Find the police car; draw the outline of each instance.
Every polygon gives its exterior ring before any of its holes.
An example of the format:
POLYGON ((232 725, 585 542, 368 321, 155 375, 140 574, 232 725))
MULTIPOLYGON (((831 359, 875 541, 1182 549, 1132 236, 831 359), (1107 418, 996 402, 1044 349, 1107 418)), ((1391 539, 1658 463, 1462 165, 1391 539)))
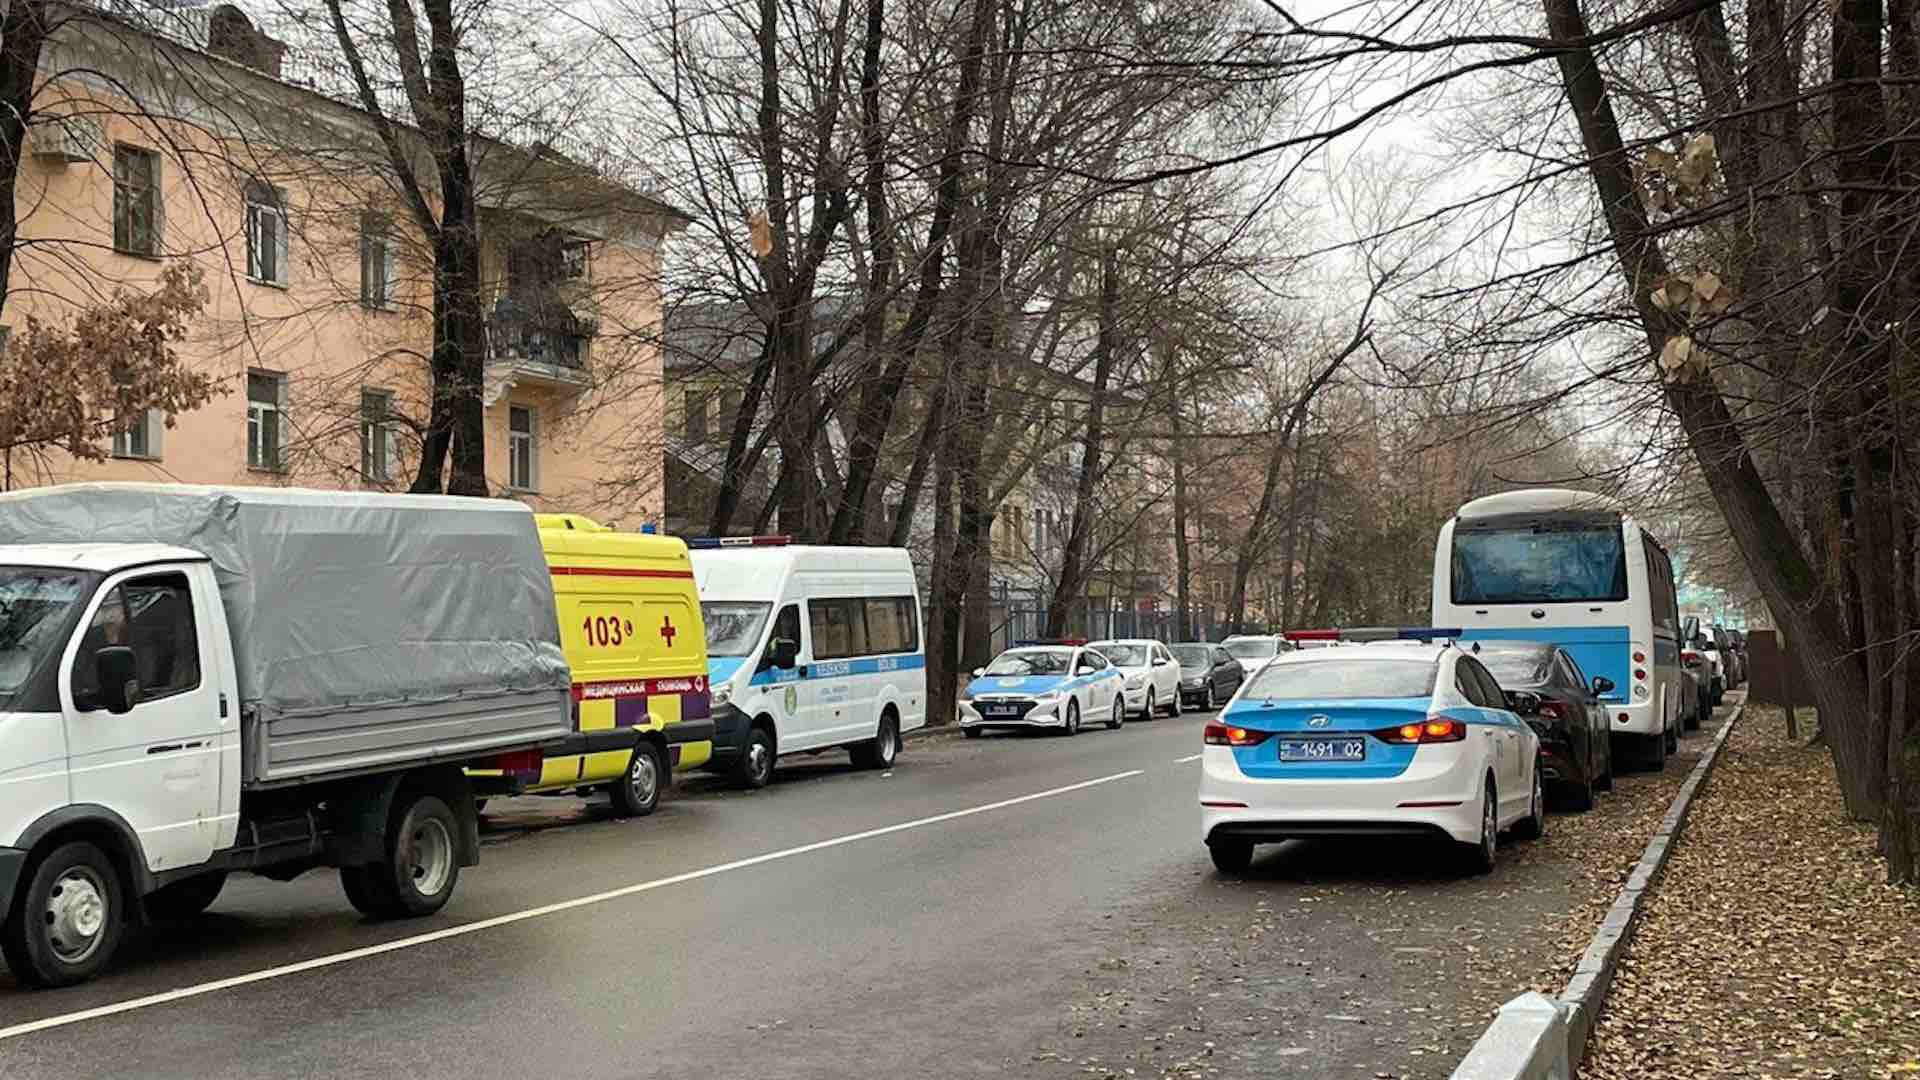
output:
POLYGON ((1247 871, 1256 845, 1300 838, 1429 837, 1454 844, 1470 871, 1490 871, 1501 831, 1529 840, 1545 831, 1537 734, 1508 708, 1498 684, 1476 657, 1447 642, 1460 631, 1443 629, 1302 631, 1302 639, 1371 643, 1366 647, 1284 652, 1249 679, 1204 733, 1200 790, 1203 837, 1218 870, 1232 875, 1247 871))
POLYGON ((976 737, 989 728, 1053 728, 1067 735, 1076 734, 1085 723, 1105 722, 1109 728, 1119 729, 1124 721, 1124 676, 1104 655, 1079 641, 1021 642, 997 656, 987 667, 977 670, 959 700, 959 724, 966 737, 976 737))

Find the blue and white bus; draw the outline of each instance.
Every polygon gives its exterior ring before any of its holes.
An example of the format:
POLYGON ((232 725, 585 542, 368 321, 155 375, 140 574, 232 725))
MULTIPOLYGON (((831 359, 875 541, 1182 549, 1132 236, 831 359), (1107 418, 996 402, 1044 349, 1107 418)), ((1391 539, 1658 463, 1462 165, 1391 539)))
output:
POLYGON ((1598 687, 1617 743, 1649 767, 1662 767, 1681 730, 1680 625, 1671 559, 1660 545, 1614 498, 1567 489, 1528 489, 1484 497, 1465 504, 1440 530, 1434 561, 1432 625, 1463 628, 1463 639, 1547 642, 1563 647, 1578 665, 1581 683, 1598 687))

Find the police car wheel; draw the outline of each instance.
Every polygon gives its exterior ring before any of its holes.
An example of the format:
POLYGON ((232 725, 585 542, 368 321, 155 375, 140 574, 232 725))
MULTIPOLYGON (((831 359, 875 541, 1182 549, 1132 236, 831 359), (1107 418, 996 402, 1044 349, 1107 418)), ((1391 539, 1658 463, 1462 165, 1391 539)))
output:
POLYGON ((971 739, 978 738, 983 734, 983 730, 978 727, 964 727, 961 729, 964 737, 971 739))
MULTIPOLYGON (((1112 730, 1118 730, 1123 726, 1125 718, 1124 703, 1122 699, 1116 697, 1110 718, 1107 722, 1107 727, 1112 730)), ((1147 712, 1148 717, 1152 715, 1153 708, 1150 697, 1147 712)))
POLYGON ((1216 868, 1221 874, 1235 876, 1245 874, 1250 867, 1254 851, 1254 844, 1248 841, 1235 839, 1208 842, 1209 853, 1216 868))
POLYGON ((1069 701, 1063 727, 1062 734, 1069 737, 1077 734, 1080 726, 1080 717, 1077 702, 1069 701))

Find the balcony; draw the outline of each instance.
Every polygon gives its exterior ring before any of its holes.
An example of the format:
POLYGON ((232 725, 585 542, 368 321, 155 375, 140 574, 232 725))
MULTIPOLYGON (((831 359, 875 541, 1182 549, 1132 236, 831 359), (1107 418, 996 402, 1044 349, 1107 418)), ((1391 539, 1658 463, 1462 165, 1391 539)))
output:
POLYGON ((490 406, 514 386, 532 387, 554 392, 579 394, 592 385, 588 360, 590 342, 597 331, 596 323, 555 302, 534 303, 509 293, 500 295, 491 308, 487 321, 486 403, 490 406))

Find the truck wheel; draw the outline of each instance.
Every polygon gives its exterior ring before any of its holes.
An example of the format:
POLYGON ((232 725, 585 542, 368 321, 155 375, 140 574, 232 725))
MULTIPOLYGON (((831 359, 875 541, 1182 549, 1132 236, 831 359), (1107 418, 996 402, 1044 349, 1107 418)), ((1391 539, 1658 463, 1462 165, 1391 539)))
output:
POLYGON ((650 815, 656 809, 663 789, 667 781, 668 771, 659 747, 651 741, 642 741, 635 749, 624 777, 609 787, 615 814, 621 817, 637 817, 650 815))
POLYGON ((125 897, 120 878, 106 854, 94 844, 82 841, 62 844, 39 861, 0 933, 0 950, 17 979, 32 986, 51 987, 73 985, 90 979, 109 963, 123 934, 125 897))
POLYGON ((228 875, 226 871, 215 871, 175 882, 159 889, 145 898, 146 910, 150 919, 157 921, 176 921, 190 919, 204 912, 216 899, 225 885, 228 875))
POLYGON ((389 839, 390 878, 399 916, 425 916, 438 911, 452 895, 459 875, 459 858, 455 838, 459 832, 459 823, 445 802, 433 795, 420 795, 405 811, 389 839))
POLYGON ((383 879, 378 865, 370 864, 359 866, 344 866, 339 868, 340 881, 346 897, 357 911, 372 918, 391 918, 398 914, 397 905, 390 892, 383 891, 380 883, 383 879))
POLYGON ((851 748, 852 763, 859 769, 884 769, 892 767, 900 746, 897 722, 890 708, 881 717, 876 735, 872 740, 857 744, 851 748))

